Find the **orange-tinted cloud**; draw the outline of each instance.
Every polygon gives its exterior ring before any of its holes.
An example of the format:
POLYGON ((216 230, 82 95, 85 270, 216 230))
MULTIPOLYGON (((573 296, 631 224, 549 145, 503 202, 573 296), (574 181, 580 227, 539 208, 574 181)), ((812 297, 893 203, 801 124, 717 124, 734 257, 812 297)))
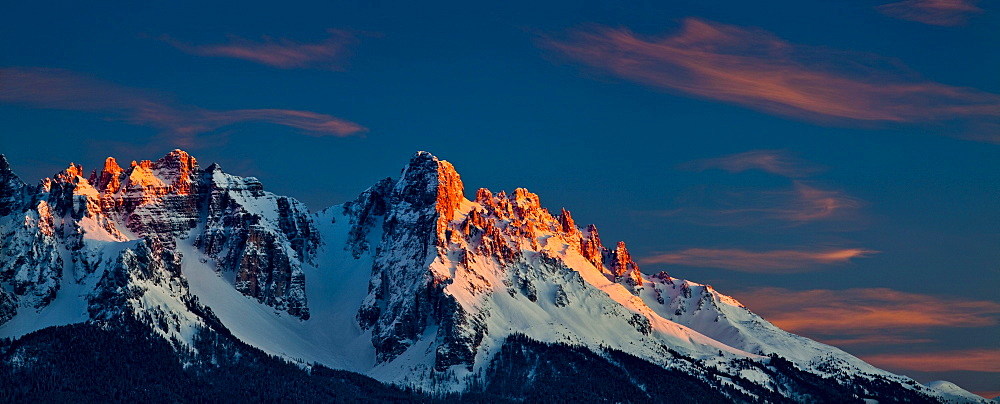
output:
POLYGON ((895 332, 902 331, 925 330, 936 328, 979 327, 997 325, 1000 314, 1000 303, 985 301, 949 298, 903 292, 884 288, 869 288, 838 290, 825 289, 798 291, 779 288, 760 288, 735 295, 738 299, 754 312, 761 315, 782 329, 811 336, 826 336, 825 340, 835 339, 841 342, 846 339, 858 339, 857 343, 874 342, 878 337, 890 341, 898 336, 895 332))
POLYGON ((258 109, 210 110, 173 101, 168 97, 148 91, 124 87, 65 70, 38 68, 2 68, 0 72, 0 102, 36 108, 71 110, 97 113, 134 124, 156 128, 178 146, 190 146, 196 135, 216 130, 229 125, 241 122, 264 122, 296 128, 311 136, 348 136, 363 133, 368 129, 355 123, 328 115, 307 111, 280 109, 258 109))
POLYGON ((868 355, 861 356, 863 360, 881 368, 894 369, 943 372, 948 371, 967 371, 1000 373, 1000 350, 994 349, 970 349, 961 350, 921 353, 895 353, 868 355))
POLYGON ((906 0, 877 7, 879 11, 891 17, 918 22, 931 25, 944 26, 955 26, 965 24, 970 14, 981 13, 983 10, 975 6, 976 0, 906 0))
POLYGON ((160 38, 165 42, 184 52, 200 56, 236 58, 283 69, 302 68, 316 68, 342 71, 344 59, 350 56, 350 49, 357 42, 357 38, 350 32, 328 28, 329 37, 318 43, 300 43, 286 38, 274 39, 265 35, 259 43, 231 35, 229 42, 224 44, 194 45, 184 43, 167 36, 160 38))
MULTIPOLYGON (((901 67, 899 63, 869 54, 857 54, 789 43, 768 32, 688 18, 679 33, 659 38, 645 38, 628 30, 601 27, 573 32, 568 40, 541 39, 541 44, 571 59, 637 83, 742 105, 770 113, 808 120, 841 123, 871 121, 904 122, 940 121, 964 118, 996 120, 1000 115, 1000 95, 925 80, 901 67)), ((974 135, 978 139, 1000 144, 1000 133, 974 135)))
POLYGON ((770 173, 787 177, 805 177, 820 171, 821 169, 789 155, 787 151, 777 150, 754 150, 746 152, 732 154, 719 157, 697 160, 681 164, 680 168, 688 170, 701 171, 712 169, 721 169, 733 173, 737 173, 749 170, 760 170, 770 173))
POLYGON ((928 372, 963 371, 988 372, 1000 372, 1000 350, 976 348, 956 350, 950 346, 943 351, 931 351, 941 344, 931 337, 942 332, 961 333, 960 328, 995 327, 1000 319, 1000 302, 909 293, 883 288, 862 288, 842 290, 823 289, 799 291, 773 287, 753 289, 733 295, 746 306, 782 329, 836 346, 850 346, 876 353, 858 355, 860 358, 878 367, 897 372, 919 371, 928 372), (924 352, 912 352, 914 344, 921 344, 918 349, 924 352))
POLYGON ((783 250, 761 251, 750 251, 735 249, 714 249, 692 248, 675 252, 665 253, 643 258, 639 262, 646 264, 660 263, 665 264, 673 264, 724 269, 743 272, 758 273, 796 273, 816 270, 818 265, 824 265, 846 263, 852 259, 865 257, 878 252, 871 250, 857 248, 845 249, 832 249, 817 251, 783 250))

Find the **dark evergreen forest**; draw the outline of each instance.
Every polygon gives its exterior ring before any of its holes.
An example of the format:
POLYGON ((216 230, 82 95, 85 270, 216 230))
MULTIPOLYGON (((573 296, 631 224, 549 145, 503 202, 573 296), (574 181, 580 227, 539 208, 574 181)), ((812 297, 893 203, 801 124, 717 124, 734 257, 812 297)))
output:
MULTIPOLYGON (((619 351, 606 349, 601 356, 583 347, 543 343, 518 334, 509 337, 492 363, 465 393, 433 396, 387 385, 360 374, 314 365, 306 369, 266 354, 226 334, 204 331, 198 334, 193 350, 176 350, 170 342, 151 332, 148 327, 136 322, 112 327, 83 323, 44 329, 15 340, 0 340, 0 402, 134 402, 159 403, 244 402, 334 402, 338 403, 449 402, 705 403, 760 402, 788 402, 790 397, 740 381, 738 376, 722 374, 707 367, 698 376, 660 366, 619 351), (711 383, 721 377, 731 380, 732 384, 711 383)), ((860 380, 847 386, 801 371, 786 360, 774 355, 766 366, 747 359, 745 366, 761 368, 781 381, 782 391, 800 402, 819 403, 863 402, 860 397, 877 397, 882 402, 911 403, 934 402, 923 395, 885 382, 860 380)), ((697 368, 698 362, 665 348, 678 361, 686 361, 697 368)))

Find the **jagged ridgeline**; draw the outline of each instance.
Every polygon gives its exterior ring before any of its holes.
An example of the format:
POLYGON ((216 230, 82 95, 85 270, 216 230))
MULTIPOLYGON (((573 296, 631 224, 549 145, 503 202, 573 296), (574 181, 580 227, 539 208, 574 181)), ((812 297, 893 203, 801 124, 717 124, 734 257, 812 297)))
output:
POLYGON ((203 168, 185 151, 175 150, 156 161, 131 162, 125 169, 112 158, 88 175, 76 164, 32 187, 22 182, 0 156, 0 236, 4 242, 0 265, 1 399, 60 398, 44 392, 67 392, 105 400, 145 398, 153 391, 179 400, 271 399, 264 391, 299 390, 301 400, 390 400, 700 402, 909 402, 976 401, 975 396, 937 391, 874 367, 838 349, 781 330, 709 286, 661 274, 643 274, 623 242, 604 245, 594 225, 579 227, 565 208, 554 214, 542 206, 538 196, 520 188, 510 193, 479 189, 471 201, 454 166, 422 151, 412 157, 398 178, 386 178, 348 202, 313 213, 295 199, 269 193, 256 178, 227 174, 216 164, 203 168), (173 384, 125 375, 160 373, 173 384), (113 361, 115 355, 138 355, 147 361, 113 361), (380 382, 398 386, 371 396, 363 392, 384 388, 380 382), (79 356, 80 350, 94 350, 94 356, 79 356), (190 396, 174 385, 200 392, 190 396))

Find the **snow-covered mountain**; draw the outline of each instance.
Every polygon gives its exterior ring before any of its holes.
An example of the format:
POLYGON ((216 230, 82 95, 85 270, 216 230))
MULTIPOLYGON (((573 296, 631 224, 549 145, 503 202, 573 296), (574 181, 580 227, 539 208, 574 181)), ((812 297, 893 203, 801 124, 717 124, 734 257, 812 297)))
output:
POLYGON ((79 323, 110 327, 120 323, 137 324, 169 342, 185 367, 205 358, 205 335, 233 337, 255 348, 308 368, 318 366, 360 373, 384 382, 427 392, 488 393, 508 398, 549 381, 608 368, 637 394, 635 401, 670 401, 650 375, 661 375, 730 401, 785 401, 976 402, 978 398, 949 383, 923 387, 911 379, 880 370, 834 347, 785 332, 712 287, 661 274, 642 274, 623 241, 605 247, 594 225, 579 227, 565 208, 555 215, 542 207, 538 196, 520 188, 509 194, 480 189, 470 201, 453 165, 422 151, 412 157, 398 179, 385 178, 349 202, 312 213, 299 201, 267 192, 256 178, 230 175, 214 164, 203 170, 188 153, 176 149, 156 161, 133 162, 123 170, 112 157, 88 176, 76 164, 33 187, 22 183, 0 155, 0 237, 4 242, 0 263, 0 337, 17 338, 49 327, 79 323))

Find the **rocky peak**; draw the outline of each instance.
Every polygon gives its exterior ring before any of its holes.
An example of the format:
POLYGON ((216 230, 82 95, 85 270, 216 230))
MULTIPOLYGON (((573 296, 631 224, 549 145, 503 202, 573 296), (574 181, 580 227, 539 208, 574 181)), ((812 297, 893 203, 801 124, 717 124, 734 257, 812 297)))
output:
POLYGON ((196 165, 196 159, 185 151, 178 149, 174 149, 156 161, 155 165, 157 168, 161 168, 176 167, 174 168, 184 167, 187 169, 193 169, 196 165))
MULTIPOLYGON (((185 195, 192 194, 198 168, 196 159, 183 151, 178 149, 170 152, 155 162, 144 160, 140 162, 132 161, 130 167, 126 172, 127 181, 126 186, 130 189, 142 189, 155 194, 163 195, 168 194, 185 195)), ((105 166, 98 178, 98 188, 117 191, 116 187, 120 186, 120 177, 121 169, 112 157, 105 161, 105 166)))
POLYGON ((514 213, 513 208, 507 195, 503 190, 494 195, 488 190, 484 188, 478 191, 476 201, 478 203, 486 210, 487 214, 492 215, 500 219, 508 219, 512 217, 514 213))
POLYGON ((127 187, 131 189, 156 188, 162 188, 164 185, 162 181, 153 174, 152 169, 152 162, 148 160, 145 160, 140 163, 133 161, 127 173, 127 187))
POLYGON ((115 157, 107 157, 101 171, 92 175, 91 183, 103 194, 116 194, 121 187, 122 174, 124 170, 118 165, 115 157))
MULTIPOLYGON (((15 174, 9 165, 4 155, 0 154, 0 189, 5 190, 11 188, 15 188, 19 189, 25 186, 24 182, 15 174)), ((8 194, 5 191, 3 196, 8 194)))
POLYGON ((5 216, 16 210, 21 210, 23 199, 23 192, 25 188, 25 184, 17 177, 10 167, 5 155, 0 154, 0 216, 5 216))
POLYGON ((511 202, 514 212, 518 218, 531 221, 536 221, 548 223, 554 220, 547 210, 541 206, 538 195, 530 192, 524 188, 516 188, 511 198, 511 202))
POLYGON ((581 240, 580 249, 582 255, 599 270, 603 268, 604 262, 603 253, 605 249, 602 244, 596 227, 594 224, 590 224, 587 228, 583 237, 581 240))
POLYGON ((437 158, 426 152, 417 152, 402 171, 401 176, 394 186, 393 194, 402 201, 414 206, 430 206, 435 203, 437 199, 439 162, 437 158))
POLYGON ((440 160, 428 152, 420 151, 415 154, 404 169, 400 179, 393 188, 393 199, 408 204, 411 209, 418 210, 432 206, 437 214, 436 231, 439 240, 443 240, 448 223, 453 220, 456 212, 464 199, 464 188, 460 177, 450 162, 440 160))
POLYGON ((178 229, 185 230, 196 225, 200 210, 205 229, 195 237, 195 246, 216 261, 218 271, 233 273, 235 290, 265 304, 304 320, 309 318, 304 274, 301 264, 310 262, 320 241, 315 225, 306 207, 294 199, 275 195, 265 191, 260 181, 253 177, 241 177, 224 173, 219 164, 212 164, 203 171, 198 168, 196 160, 180 150, 175 150, 156 162, 154 172, 167 183, 171 193, 164 198, 164 205, 171 206, 182 212, 181 219, 190 213, 192 221, 176 223, 178 229))
POLYGON ((579 231, 576 227, 575 223, 572 217, 570 212, 564 208, 562 208, 559 216, 560 230, 564 233, 570 233, 579 231))
POLYGON ((130 167, 134 168, 135 167, 139 167, 147 169, 151 169, 152 167, 152 162, 149 160, 143 160, 138 163, 134 160, 130 163, 130 167))
POLYGON ((649 278, 661 283, 673 285, 674 283, 671 276, 665 271, 661 271, 657 273, 649 276, 649 278))
POLYGON ((622 275, 629 265, 635 265, 628 251, 624 241, 619 241, 616 246, 615 250, 611 251, 611 270, 617 275, 622 275))
POLYGON ((351 228, 348 233, 348 240, 345 247, 357 259, 371 247, 367 239, 370 231, 378 220, 387 213, 387 201, 394 182, 391 178, 385 178, 366 190, 353 201, 346 202, 343 206, 343 211, 350 219, 351 228))
POLYGON ((564 208, 562 208, 558 217, 559 225, 559 229, 563 234, 570 246, 578 247, 582 239, 582 234, 580 230, 576 225, 569 211, 564 208))
POLYGON ((539 209, 541 208, 539 197, 535 194, 524 188, 516 188, 511 198, 516 210, 520 215, 524 216, 524 213, 539 209))
MULTIPOLYGON (((444 329, 454 329, 457 302, 443 291, 453 275, 445 268, 431 264, 446 260, 457 225, 452 227, 452 222, 465 199, 462 181, 452 165, 425 152, 417 152, 403 170, 400 178, 392 187, 386 202, 382 237, 373 257, 372 274, 369 284, 369 294, 356 315, 363 330, 371 329, 377 362, 385 362, 393 359, 417 341, 427 327, 436 324, 444 329)), ((434 367, 449 365, 454 361, 466 363, 466 356, 454 354, 441 354, 434 367)), ((452 334, 441 331, 442 338, 452 334)))
POLYGON ((446 161, 440 161, 438 165, 438 176, 437 203, 436 208, 439 215, 438 224, 438 229, 439 233, 443 232, 447 225, 454 219, 455 213, 459 208, 464 199, 464 187, 460 177, 452 165, 446 161))
POLYGON ((476 195, 476 202, 482 204, 486 203, 493 200, 493 196, 492 192, 485 188, 478 188, 476 195))
POLYGON ((40 194, 32 204, 36 204, 39 199, 44 199, 51 210, 56 216, 70 215, 78 220, 84 213, 90 210, 99 210, 96 204, 98 193, 89 183, 87 179, 82 177, 83 167, 70 162, 68 167, 57 173, 53 177, 42 179, 36 191, 40 194))
POLYGON ((619 241, 613 251, 610 251, 606 259, 609 264, 609 269, 613 277, 613 281, 619 282, 623 280, 632 286, 637 287, 642 286, 643 283, 641 273, 638 266, 633 260, 625 245, 624 241, 619 241))
POLYGON ((71 162, 68 168, 65 169, 56 175, 56 178, 64 182, 72 182, 78 177, 82 177, 83 173, 83 167, 80 165, 76 165, 71 162))
POLYGON ((152 166, 157 176, 163 179, 171 186, 174 193, 182 195, 190 194, 192 190, 193 178, 192 174, 198 170, 196 159, 180 149, 175 149, 155 162, 152 166))

